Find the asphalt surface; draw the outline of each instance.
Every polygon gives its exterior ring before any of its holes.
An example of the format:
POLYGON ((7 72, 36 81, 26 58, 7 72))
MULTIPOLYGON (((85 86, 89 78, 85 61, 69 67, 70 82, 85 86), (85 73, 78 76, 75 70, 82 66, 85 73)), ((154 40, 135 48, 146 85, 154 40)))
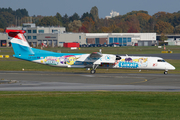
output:
POLYGON ((0 91, 160 91, 175 92, 180 91, 180 75, 170 74, 166 75, 162 74, 144 74, 140 73, 134 74, 129 73, 107 74, 102 74, 96 73, 98 74, 76 73, 71 73, 49 72, 40 72, 34 71, 36 72, 30 71, 32 72, 26 71, 0 71, 0 91))

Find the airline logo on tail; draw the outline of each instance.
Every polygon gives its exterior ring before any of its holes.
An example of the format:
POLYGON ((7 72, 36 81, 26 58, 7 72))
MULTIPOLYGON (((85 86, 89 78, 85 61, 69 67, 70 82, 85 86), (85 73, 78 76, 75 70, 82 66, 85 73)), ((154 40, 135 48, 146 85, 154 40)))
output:
POLYGON ((13 47, 13 49, 16 55, 27 54, 34 54, 34 53, 26 40, 23 34, 26 32, 23 30, 6 30, 6 34, 7 32, 9 36, 12 37, 11 42, 11 43, 13 47))
POLYGON ((23 34, 26 32, 23 30, 6 30, 6 34, 7 32, 9 36, 14 38, 12 40, 11 38, 11 43, 19 44, 23 46, 30 47, 23 34))

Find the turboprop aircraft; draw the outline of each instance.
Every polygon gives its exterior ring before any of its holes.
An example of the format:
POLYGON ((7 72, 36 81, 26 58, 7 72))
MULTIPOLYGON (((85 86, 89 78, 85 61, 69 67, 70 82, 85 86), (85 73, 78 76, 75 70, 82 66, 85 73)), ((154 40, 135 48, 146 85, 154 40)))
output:
POLYGON ((127 56, 122 56, 110 54, 103 54, 100 52, 94 52, 90 54, 76 53, 57 53, 44 50, 42 50, 30 47, 24 36, 25 31, 23 30, 6 30, 6 32, 11 38, 12 36, 11 43, 15 54, 13 56, 17 58, 34 62, 48 65, 61 67, 78 68, 92 68, 90 72, 92 74, 96 73, 96 69, 99 68, 115 68, 124 69, 122 68, 131 69, 137 69, 142 70, 140 69, 160 70, 164 70, 164 74, 168 74, 168 70, 175 70, 175 67, 170 64, 161 58, 159 57, 155 57, 135 56, 131 56, 125 55, 127 56))

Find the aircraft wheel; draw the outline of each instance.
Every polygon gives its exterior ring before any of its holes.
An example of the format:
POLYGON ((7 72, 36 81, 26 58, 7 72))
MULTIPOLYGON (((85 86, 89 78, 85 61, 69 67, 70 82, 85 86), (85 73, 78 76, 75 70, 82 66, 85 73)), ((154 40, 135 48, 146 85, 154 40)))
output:
POLYGON ((96 72, 96 70, 91 70, 90 72, 91 74, 95 74, 96 72))
POLYGON ((167 75, 168 73, 168 71, 165 71, 164 74, 167 75))

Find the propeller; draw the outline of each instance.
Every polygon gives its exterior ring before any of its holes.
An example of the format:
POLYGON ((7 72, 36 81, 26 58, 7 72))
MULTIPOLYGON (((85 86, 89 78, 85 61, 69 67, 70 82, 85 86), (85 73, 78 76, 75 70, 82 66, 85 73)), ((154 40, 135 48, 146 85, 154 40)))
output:
POLYGON ((116 55, 116 60, 120 60, 122 58, 118 55, 116 55))

